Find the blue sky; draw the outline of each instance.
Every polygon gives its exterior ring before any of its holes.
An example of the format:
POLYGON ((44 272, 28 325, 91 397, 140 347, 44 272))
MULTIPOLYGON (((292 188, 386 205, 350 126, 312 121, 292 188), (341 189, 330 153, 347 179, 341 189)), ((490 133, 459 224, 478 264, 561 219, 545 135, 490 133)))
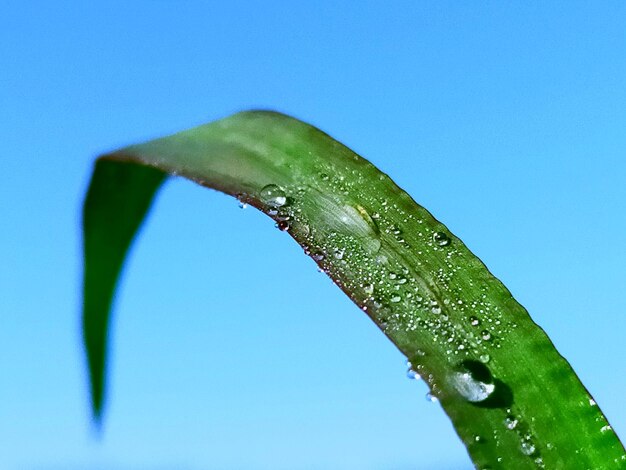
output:
POLYGON ((470 469, 471 463, 440 407, 425 401, 426 385, 405 379, 404 358, 287 237, 259 212, 238 209, 236 201, 181 180, 170 181, 163 190, 129 260, 115 308, 109 398, 103 434, 97 440, 90 427, 86 381, 79 331, 80 236, 79 211, 95 155, 106 150, 177 131, 249 108, 274 108, 315 124, 375 163, 462 239, 512 291, 574 367, 622 437, 626 436, 624 363, 626 204, 626 4, 619 2, 319 2, 305 6, 283 2, 217 2, 156 1, 143 3, 115 2, 4 2, 0 7, 0 159, 4 182, 0 186, 0 284, 2 319, 0 326, 0 467, 8 469, 43 470, 72 469, 470 469))

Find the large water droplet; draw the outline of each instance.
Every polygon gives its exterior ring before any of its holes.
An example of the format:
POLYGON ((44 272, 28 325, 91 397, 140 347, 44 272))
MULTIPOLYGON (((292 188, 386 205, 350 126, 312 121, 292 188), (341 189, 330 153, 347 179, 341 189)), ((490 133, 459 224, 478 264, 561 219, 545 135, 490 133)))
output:
POLYGON ((453 380, 453 385, 459 394, 467 400, 471 402, 481 402, 489 398, 494 391, 495 387, 489 370, 482 362, 468 360, 463 362, 458 370, 454 373, 453 380))
POLYGON ((468 371, 463 373, 456 373, 456 379, 455 386, 458 392, 466 399, 471 402, 478 402, 483 401, 488 398, 495 389, 495 385, 478 381, 472 378, 471 374, 468 371))
POLYGON ((446 233, 438 231, 433 233, 433 240, 437 245, 441 246, 445 246, 450 244, 450 239, 446 233))
POLYGON ((273 208, 279 208, 287 204, 287 199, 286 194, 283 189, 278 186, 274 184, 269 184, 262 188, 260 192, 260 198, 263 203, 273 208))

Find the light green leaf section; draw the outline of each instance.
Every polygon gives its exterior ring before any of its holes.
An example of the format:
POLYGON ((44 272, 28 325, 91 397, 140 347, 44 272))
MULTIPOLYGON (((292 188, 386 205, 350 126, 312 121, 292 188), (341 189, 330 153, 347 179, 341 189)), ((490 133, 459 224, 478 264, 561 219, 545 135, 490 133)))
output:
POLYGON ((625 450, 600 410, 568 364, 520 304, 456 236, 374 166, 320 130, 286 115, 265 111, 246 112, 190 130, 104 155, 97 163, 85 208, 85 298, 84 327, 96 416, 100 415, 103 399, 107 330, 110 302, 124 255, 165 173, 184 176, 204 186, 226 192, 270 215, 281 229, 289 233, 349 297, 378 325, 384 334, 406 355, 414 372, 423 378, 453 423, 478 469, 603 469, 626 468, 625 450))

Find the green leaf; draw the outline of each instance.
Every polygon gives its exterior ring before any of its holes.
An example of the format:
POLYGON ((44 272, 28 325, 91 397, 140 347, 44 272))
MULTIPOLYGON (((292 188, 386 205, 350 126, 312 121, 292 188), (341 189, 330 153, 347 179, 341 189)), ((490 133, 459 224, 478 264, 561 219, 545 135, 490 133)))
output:
POLYGON ((115 161, 99 160, 96 165, 84 204, 83 218, 84 244, 83 334, 90 375, 92 406, 96 420, 99 421, 104 403, 106 353, 109 318, 114 291, 125 256, 132 240, 147 212, 155 193, 165 178, 165 173, 149 167, 130 164, 121 164, 115 161))
POLYGON ((99 417, 102 410, 108 317, 114 286, 128 246, 165 174, 182 175, 202 185, 228 193, 270 215, 282 229, 288 232, 335 282, 367 314, 410 361, 414 371, 423 377, 451 420, 478 468, 543 468, 590 469, 619 468, 626 465, 625 450, 607 421, 571 368, 525 310, 457 237, 370 163, 314 127, 279 113, 257 111, 241 113, 197 128, 104 155, 98 160, 85 206, 85 292, 84 329, 90 369, 95 416, 99 417))

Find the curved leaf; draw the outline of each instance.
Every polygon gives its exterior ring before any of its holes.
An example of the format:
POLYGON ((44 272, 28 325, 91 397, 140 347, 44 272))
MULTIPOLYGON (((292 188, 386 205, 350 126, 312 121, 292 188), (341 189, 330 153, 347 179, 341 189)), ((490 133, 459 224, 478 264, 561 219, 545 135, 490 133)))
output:
POLYGON ((115 282, 127 247, 165 173, 182 175, 205 186, 228 193, 272 216, 280 228, 288 232, 335 282, 410 360, 413 370, 426 381, 454 425, 476 465, 482 468, 535 468, 600 469, 626 466, 624 449, 601 412, 570 367, 526 311, 457 237, 370 163, 314 127, 276 112, 255 111, 242 113, 197 128, 104 155, 98 160, 85 206, 85 300, 84 325, 96 417, 101 412, 108 312, 115 282))

